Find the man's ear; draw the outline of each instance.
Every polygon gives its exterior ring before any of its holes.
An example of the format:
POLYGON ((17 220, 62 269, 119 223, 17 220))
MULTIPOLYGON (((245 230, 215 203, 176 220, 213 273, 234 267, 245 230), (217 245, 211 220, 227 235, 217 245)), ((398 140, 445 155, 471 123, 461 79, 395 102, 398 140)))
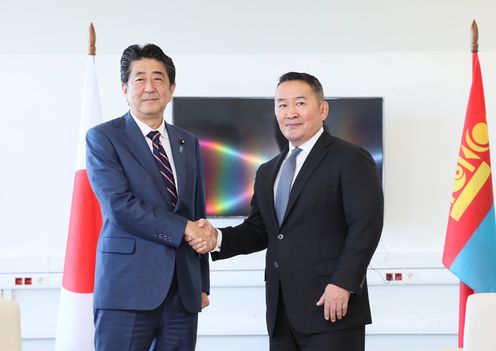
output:
POLYGON ((123 95, 127 96, 127 84, 125 83, 121 83, 121 88, 123 95))
POLYGON ((121 89, 122 93, 125 98, 127 104, 129 105, 128 94, 128 88, 127 84, 123 83, 121 83, 121 89))
POLYGON ((327 101, 325 100, 323 100, 321 104, 320 109, 321 120, 323 121, 327 118, 329 111, 329 105, 327 101))
POLYGON ((174 92, 176 87, 176 84, 175 83, 171 85, 169 89, 170 89, 170 94, 171 92, 169 100, 167 102, 168 104, 171 100, 172 102, 174 92))

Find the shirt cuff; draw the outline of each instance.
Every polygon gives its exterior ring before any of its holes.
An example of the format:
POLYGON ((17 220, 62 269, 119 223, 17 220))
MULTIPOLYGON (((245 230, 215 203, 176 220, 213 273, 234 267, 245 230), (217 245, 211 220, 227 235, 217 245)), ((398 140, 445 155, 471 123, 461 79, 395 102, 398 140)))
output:
POLYGON ((216 228, 218 234, 217 238, 217 242, 215 248, 210 252, 220 252, 222 241, 222 232, 218 229, 216 228))

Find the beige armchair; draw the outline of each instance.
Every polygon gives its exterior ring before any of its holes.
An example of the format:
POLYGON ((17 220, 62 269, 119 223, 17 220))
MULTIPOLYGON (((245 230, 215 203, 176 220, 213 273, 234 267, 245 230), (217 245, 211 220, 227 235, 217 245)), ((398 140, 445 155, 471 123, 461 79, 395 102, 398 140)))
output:
POLYGON ((18 305, 16 301, 12 300, 0 300, 0 350, 17 351, 21 351, 21 337, 20 314, 20 310, 18 305))

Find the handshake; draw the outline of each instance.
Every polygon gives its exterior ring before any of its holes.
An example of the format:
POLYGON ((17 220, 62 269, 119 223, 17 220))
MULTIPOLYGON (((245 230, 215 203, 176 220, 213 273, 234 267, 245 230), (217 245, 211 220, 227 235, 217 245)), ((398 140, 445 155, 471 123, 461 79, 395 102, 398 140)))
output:
POLYGON ((200 254, 204 254, 211 251, 216 248, 218 232, 206 219, 200 219, 195 222, 189 221, 188 220, 184 235, 185 240, 196 252, 200 254))

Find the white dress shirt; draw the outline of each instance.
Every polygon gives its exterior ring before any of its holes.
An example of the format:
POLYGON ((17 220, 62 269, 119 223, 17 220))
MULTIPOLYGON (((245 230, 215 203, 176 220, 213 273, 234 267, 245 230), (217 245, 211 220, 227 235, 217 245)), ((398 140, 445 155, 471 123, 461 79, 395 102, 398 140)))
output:
MULTIPOLYGON (((292 186, 302 166, 310 152, 319 138, 323 132, 322 126, 317 132, 317 133, 304 143, 297 147, 303 150, 297 155, 296 160, 296 164, 294 176, 291 183, 292 186)), ((273 192, 273 199, 275 204, 275 195, 277 192, 277 188, 279 181, 281 171, 282 167, 282 163, 274 183, 273 192)), ((289 143, 289 150, 285 157, 284 161, 289 157, 292 151, 296 147, 289 143)))
POLYGON ((131 115, 137 124, 143 135, 149 147, 151 152, 153 153, 153 146, 152 141, 147 135, 152 131, 160 131, 160 141, 163 147, 167 154, 172 170, 176 187, 176 191, 179 195, 179 181, 177 176, 169 138, 167 131, 165 127, 165 122, 163 119, 160 125, 157 129, 153 129, 146 124, 141 121, 137 118, 130 112, 131 115))

